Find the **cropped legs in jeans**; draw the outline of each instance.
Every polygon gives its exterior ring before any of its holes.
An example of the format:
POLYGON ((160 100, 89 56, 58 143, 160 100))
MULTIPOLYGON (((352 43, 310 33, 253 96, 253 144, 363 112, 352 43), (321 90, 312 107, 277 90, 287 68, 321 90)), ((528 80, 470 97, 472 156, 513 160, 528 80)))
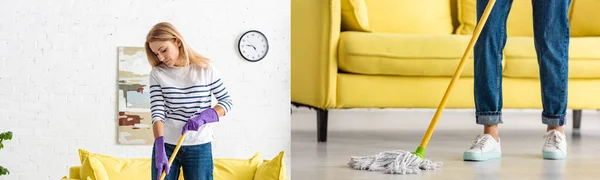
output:
MULTIPOLYGON (((183 172, 184 179, 189 180, 212 180, 214 167, 213 166, 212 147, 212 143, 209 142, 204 144, 196 145, 181 146, 170 168, 170 172, 166 176, 164 180, 177 180, 181 173, 180 168, 182 168, 183 172)), ((152 156, 152 166, 151 173, 152 180, 157 180, 157 177, 161 175, 162 172, 158 172, 157 168, 154 166, 155 162, 154 155, 155 152, 153 147, 152 156)), ((165 151, 168 158, 170 158, 176 146, 171 144, 165 144, 165 151)))
MULTIPOLYGON (((565 118, 567 102, 568 78, 568 52, 570 32, 568 18, 568 11, 571 0, 531 0, 533 9, 534 40, 539 68, 543 109, 541 116, 543 123, 550 126, 561 126, 565 124, 565 118)), ((476 123, 483 125, 495 125, 503 122, 501 115, 503 103, 502 92, 502 66, 503 50, 507 41, 507 30, 506 23, 513 0, 496 0, 492 11, 474 47, 474 74, 474 94, 476 109, 476 123)), ((477 0, 477 20, 479 21, 489 0, 477 0)))

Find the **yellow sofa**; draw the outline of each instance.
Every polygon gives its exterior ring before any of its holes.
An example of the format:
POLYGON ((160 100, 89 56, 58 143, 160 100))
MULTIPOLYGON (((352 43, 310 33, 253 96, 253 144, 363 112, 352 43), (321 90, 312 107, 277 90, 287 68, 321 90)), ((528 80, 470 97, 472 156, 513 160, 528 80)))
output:
MULTIPOLYGON (((62 180, 109 180, 130 179, 151 179, 151 168, 153 165, 150 158, 120 158, 101 154, 93 153, 83 149, 79 149, 80 165, 69 167, 69 176, 62 177, 62 180)), ((284 152, 282 151, 276 156, 269 160, 263 159, 260 153, 255 153, 254 156, 248 159, 230 158, 214 158, 214 180, 221 180, 287 180, 286 175, 286 167, 284 159, 284 152)), ((184 180, 182 169, 178 180, 184 180)))
MULTIPOLYGON (((325 142, 327 137, 327 113, 329 109, 356 108, 434 108, 438 106, 469 41, 476 22, 475 7, 476 0, 292 0, 291 29, 291 103, 297 106, 307 106, 317 110, 317 138, 319 142, 325 142)), ((574 128, 579 128, 581 109, 600 109, 600 36, 600 21, 591 17, 600 17, 600 0, 573 0, 569 12, 569 19, 571 23, 571 40, 569 52, 569 93, 568 108, 574 110, 574 128)), ((503 61, 503 92, 504 108, 526 108, 541 109, 541 95, 537 61, 534 47, 531 0, 515 0, 508 18, 507 27, 508 38, 503 61)), ((473 57, 471 56, 447 103, 447 108, 473 108, 473 57)))

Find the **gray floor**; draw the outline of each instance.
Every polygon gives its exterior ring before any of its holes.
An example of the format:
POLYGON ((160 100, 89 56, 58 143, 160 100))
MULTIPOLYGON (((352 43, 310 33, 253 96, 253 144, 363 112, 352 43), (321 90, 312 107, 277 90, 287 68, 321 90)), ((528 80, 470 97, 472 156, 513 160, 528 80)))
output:
POLYGON ((568 158, 564 160, 542 160, 541 150, 545 128, 539 119, 539 110, 505 110, 504 123, 500 127, 503 155, 502 159, 483 162, 466 162, 462 160, 462 152, 468 147, 475 136, 483 130, 473 122, 473 110, 445 110, 427 147, 426 158, 435 161, 440 161, 444 163, 441 169, 434 171, 426 171, 416 175, 392 175, 379 172, 359 171, 348 168, 347 164, 350 156, 358 156, 371 155, 383 151, 398 149, 413 151, 419 144, 436 110, 385 109, 363 109, 335 110, 330 112, 328 143, 316 143, 316 116, 314 111, 303 108, 293 108, 292 113, 292 146, 291 173, 293 180, 341 179, 346 180, 357 179, 508 179, 600 179, 600 113, 595 110, 584 110, 581 130, 574 132, 571 127, 571 111, 566 128, 568 143, 568 158))

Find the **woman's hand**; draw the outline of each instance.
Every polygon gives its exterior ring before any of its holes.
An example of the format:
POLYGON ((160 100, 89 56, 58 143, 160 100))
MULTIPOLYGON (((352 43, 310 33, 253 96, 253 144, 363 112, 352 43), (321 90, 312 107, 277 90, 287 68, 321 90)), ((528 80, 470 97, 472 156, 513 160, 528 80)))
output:
POLYGON ((183 127, 182 131, 182 135, 186 133, 188 131, 198 131, 201 126, 208 123, 218 122, 219 120, 219 116, 216 110, 212 108, 208 108, 199 114, 199 115, 189 119, 183 127))
POLYGON ((160 180, 163 170, 165 170, 165 173, 168 174, 170 169, 168 162, 168 159, 166 155, 164 143, 164 136, 161 136, 157 138, 156 137, 154 145, 155 149, 155 165, 158 170, 158 174, 157 179, 160 180))

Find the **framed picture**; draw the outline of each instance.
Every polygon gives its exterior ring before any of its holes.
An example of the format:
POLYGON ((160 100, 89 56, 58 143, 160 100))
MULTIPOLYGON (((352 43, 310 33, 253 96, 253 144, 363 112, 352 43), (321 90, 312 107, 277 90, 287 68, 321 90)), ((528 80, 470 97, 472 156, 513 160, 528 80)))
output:
POLYGON ((117 103, 118 101, 117 135, 119 144, 152 145, 153 141, 153 137, 151 121, 149 83, 149 74, 152 68, 149 64, 143 47, 118 47, 118 84, 117 103))

